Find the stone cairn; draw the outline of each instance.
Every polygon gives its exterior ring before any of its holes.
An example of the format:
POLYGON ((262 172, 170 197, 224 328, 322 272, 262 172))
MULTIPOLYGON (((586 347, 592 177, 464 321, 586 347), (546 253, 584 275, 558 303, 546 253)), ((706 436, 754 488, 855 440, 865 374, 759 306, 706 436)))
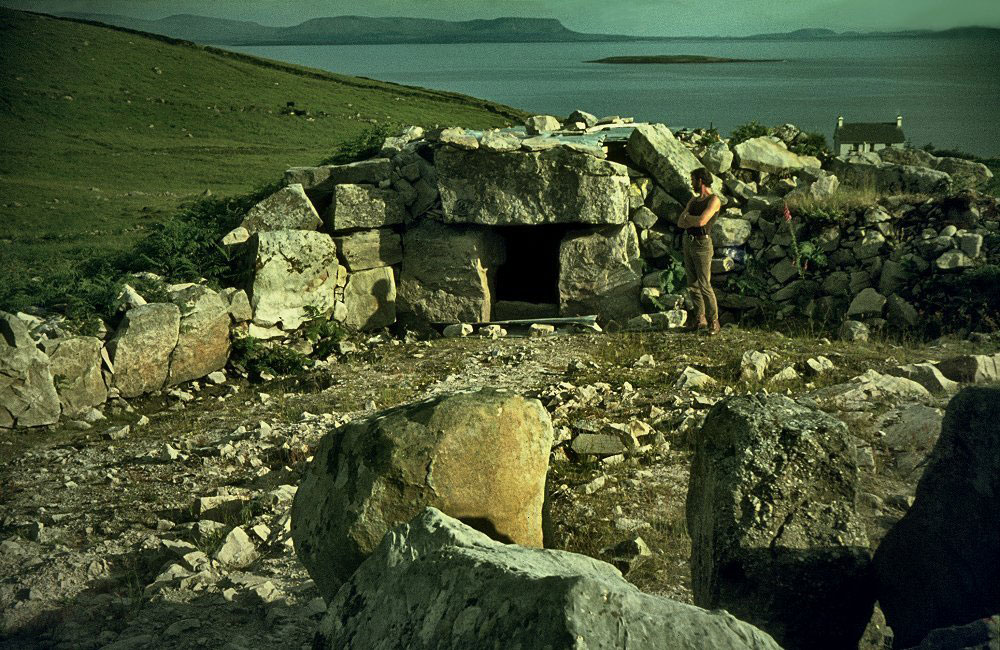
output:
POLYGON ((244 266, 245 284, 218 292, 198 284, 164 284, 170 302, 150 303, 130 287, 122 297, 127 309, 117 329, 98 337, 70 337, 58 320, 5 314, 0 349, 0 428, 42 426, 56 423, 61 416, 84 418, 109 398, 131 398, 204 377, 225 367, 234 333, 262 339, 284 339, 315 318, 331 318, 351 330, 377 330, 403 319, 454 325, 449 333, 502 335, 503 329, 485 322, 590 315, 637 330, 680 327, 688 317, 678 287, 664 281, 664 271, 676 266, 679 247, 676 219, 691 197, 689 172, 704 165, 714 176, 713 187, 725 204, 711 231, 717 254, 712 268, 725 320, 751 312, 798 313, 844 322, 843 337, 863 337, 871 326, 915 326, 921 317, 912 300, 916 283, 930 275, 960 273, 997 257, 984 243, 998 228, 996 202, 971 193, 912 204, 893 197, 827 224, 782 219, 783 203, 832 197, 843 180, 874 182, 880 191, 938 194, 982 184, 992 176, 983 165, 906 150, 822 161, 789 151, 803 136, 792 124, 733 146, 706 131, 671 131, 668 127, 576 111, 563 122, 551 116, 532 116, 523 127, 480 132, 451 127, 428 132, 413 126, 386 140, 376 157, 351 164, 290 168, 285 174, 285 187, 250 210, 242 224, 222 239, 244 266), (545 300, 503 294, 501 281, 540 286, 545 300), (821 272, 802 252, 806 241, 826 258, 821 272), (756 268, 756 290, 739 288, 756 268), (537 227, 538 238, 526 235, 523 227, 537 227), (538 239, 543 244, 527 249, 524 242, 538 239))

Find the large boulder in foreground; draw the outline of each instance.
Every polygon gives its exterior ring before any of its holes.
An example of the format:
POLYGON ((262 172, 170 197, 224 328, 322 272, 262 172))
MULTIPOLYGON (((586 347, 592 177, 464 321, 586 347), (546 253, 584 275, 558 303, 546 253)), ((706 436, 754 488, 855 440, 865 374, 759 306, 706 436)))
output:
POLYGON ((559 253, 559 283, 560 313, 565 316, 599 314, 603 319, 624 322, 641 313, 640 295, 642 271, 638 238, 634 224, 629 223, 624 226, 572 233, 561 242, 559 253))
POLYGON ((835 418, 781 396, 757 396, 726 398, 709 412, 696 444, 686 505, 688 528, 692 541, 692 585, 696 604, 709 609, 722 608, 768 632, 785 648, 855 648, 871 616, 874 602, 867 537, 854 505, 858 487, 858 473, 846 426, 835 418))
POLYGON ((230 316, 227 304, 218 293, 202 285, 193 284, 171 291, 171 301, 179 307, 181 316, 177 346, 172 353, 167 384, 174 385, 203 377, 224 367, 228 359, 230 348, 230 316))
POLYGON ((60 414, 60 402, 53 380, 48 356, 36 347, 25 325, 13 314, 0 311, 0 428, 44 426, 58 421, 60 414))
POLYGON ((324 233, 298 230, 286 230, 255 234, 246 245, 247 264, 253 272, 248 291, 253 312, 253 323, 261 328, 277 327, 285 331, 295 330, 313 314, 331 313, 336 305, 338 290, 346 284, 347 270, 339 265, 336 248, 330 236, 324 233))
POLYGON ((938 442, 928 458, 926 469, 917 487, 915 501, 907 513, 887 534, 878 548, 874 557, 880 605, 900 647, 916 646, 932 629, 965 624, 1000 611, 1000 434, 1000 389, 972 387, 962 390, 948 405, 938 442))
POLYGON ((693 170, 702 166, 698 159, 675 137, 667 126, 662 124, 638 125, 630 136, 627 145, 627 152, 630 159, 646 172, 676 200, 682 204, 695 195, 691 186, 690 174, 693 170))
POLYGON ((820 162, 817 158, 809 156, 800 156, 790 151, 786 147, 767 136, 755 137, 735 145, 734 150, 737 166, 744 169, 748 169, 771 174, 780 174, 793 172, 807 168, 820 169, 820 162))
POLYGON ((114 336, 107 345, 114 370, 112 386, 118 389, 123 397, 130 398, 162 389, 167 381, 171 355, 178 342, 180 322, 180 310, 175 304, 163 303, 150 303, 127 311, 114 336))
POLYGON ((450 226, 427 220, 407 230, 403 237, 403 257, 398 290, 399 310, 414 314, 417 318, 434 323, 459 322, 477 322, 490 320, 492 305, 492 289, 497 268, 505 259, 505 247, 501 237, 490 230, 475 226, 450 226))
POLYGON ((660 648, 699 650, 706 648, 776 650, 780 647, 766 634, 724 612, 710 612, 658 596, 645 594, 623 579, 619 571, 607 563, 565 551, 533 549, 501 544, 435 509, 427 508, 408 524, 393 529, 332 601, 313 641, 316 649, 437 648, 626 648, 637 650, 660 648))
POLYGON ((292 532, 297 552, 322 594, 329 599, 379 543, 389 528, 407 521, 429 504, 503 541, 530 546, 542 546, 541 513, 547 467, 553 432, 549 415, 539 401, 488 389, 474 392, 452 394, 385 411, 368 418, 356 420, 325 436, 302 480, 292 509, 292 532))
POLYGON ((630 182, 626 166, 561 146, 544 151, 496 153, 484 150, 467 151, 452 147, 440 147, 434 156, 445 222, 491 225, 532 225, 558 223, 623 224, 628 220, 628 193, 630 182))
POLYGON ((104 403, 107 399, 108 392, 102 370, 102 354, 103 342, 95 337, 78 336, 47 340, 42 345, 50 361, 50 368, 62 408, 63 413, 70 417, 104 403))

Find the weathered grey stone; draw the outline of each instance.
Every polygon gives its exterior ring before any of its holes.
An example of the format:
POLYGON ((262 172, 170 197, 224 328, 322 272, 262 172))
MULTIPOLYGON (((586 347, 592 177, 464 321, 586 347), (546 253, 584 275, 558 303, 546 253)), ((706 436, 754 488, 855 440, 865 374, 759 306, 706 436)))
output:
POLYGON ((114 336, 107 345, 114 368, 112 387, 117 388, 121 395, 128 398, 159 390, 164 387, 168 376, 171 355, 178 342, 181 313, 176 304, 152 303, 127 311, 114 336))
POLYGON ((736 262, 730 257, 727 256, 719 258, 713 258, 711 262, 711 272, 713 276, 719 275, 730 272, 736 268, 736 262))
POLYGON ((766 375, 769 366, 773 357, 769 354, 761 351, 749 350, 743 354, 741 361, 741 376, 748 381, 763 381, 766 375))
POLYGON ((783 147, 767 136, 763 136, 744 141, 734 147, 736 165, 743 169, 748 169, 771 174, 779 174, 799 170, 806 167, 819 168, 821 163, 818 159, 808 156, 800 156, 783 147))
POLYGON ((771 275, 780 283, 784 283, 791 279, 799 274, 799 269, 792 260, 788 258, 784 258, 772 267, 770 271, 771 275))
POLYGON ((629 647, 634 650, 651 650, 655 648, 741 650, 778 650, 777 644, 764 633, 722 612, 709 612, 661 597, 644 594, 623 579, 619 571, 607 563, 564 551, 532 549, 498 543, 430 507, 408 524, 394 529, 337 594, 318 630, 314 645, 317 650, 389 648, 583 648, 629 647))
POLYGON ((448 145, 465 150, 474 150, 479 148, 479 143, 476 136, 459 127, 450 127, 442 130, 438 137, 438 141, 443 144, 448 145))
MULTIPOLYGON (((849 291, 851 295, 856 295, 861 293, 862 291, 871 287, 871 277, 867 271, 861 270, 855 270, 850 273, 849 291)), ((877 302, 873 295, 872 298, 877 302)))
POLYGON ((660 331, 682 327, 686 324, 687 312, 682 309, 671 309, 667 311, 660 311, 652 313, 642 314, 631 319, 625 324, 625 329, 631 331, 660 331))
POLYGON ((946 378, 933 363, 920 363, 900 366, 888 370, 887 374, 906 378, 916 382, 935 395, 944 395, 953 393, 958 391, 960 387, 958 383, 946 378))
POLYGON ((990 355, 964 355, 951 358, 938 363, 937 367, 942 374, 952 381, 966 383, 984 383, 1000 381, 1000 354, 990 355))
POLYGON ((897 420, 885 430, 884 444, 890 449, 896 451, 930 450, 937 441, 940 434, 943 416, 942 412, 938 409, 922 405, 911 405, 899 411, 897 420))
POLYGON ((913 650, 996 650, 1000 636, 1000 615, 994 615, 989 617, 981 618, 970 623, 932 630, 918 646, 914 646, 913 650))
POLYGON ((836 271, 828 275, 824 280, 822 286, 823 291, 830 295, 837 296, 848 296, 850 287, 850 278, 849 274, 843 271, 836 271))
POLYGON ((487 151, 463 151, 452 148, 441 148, 434 154, 443 211, 442 221, 452 223, 472 223, 488 225, 529 225, 553 223, 624 224, 628 219, 628 195, 630 183, 626 166, 601 159, 563 147, 557 147, 546 151, 531 153, 495 153, 487 151))
POLYGON ((886 302, 886 298, 870 287, 864 289, 855 296, 848 309, 847 317, 862 316, 881 315, 884 306, 886 302))
POLYGON ((841 340, 851 342, 864 342, 868 341, 870 333, 869 328, 862 322, 851 320, 845 320, 842 324, 838 331, 838 336, 841 340))
POLYGON ((890 259, 883 261, 879 283, 878 291, 884 295, 889 295, 894 293, 908 284, 911 278, 911 276, 904 265, 890 259))
POLYGON ((521 146, 521 139, 512 133, 491 130, 485 132, 480 141, 480 148, 493 152, 509 152, 518 151, 521 146))
POLYGON ((861 240, 853 247, 853 253, 858 260, 863 260, 868 259, 877 255, 885 244, 886 240, 882 233, 877 230, 868 230, 863 236, 861 240))
POLYGON ((960 250, 949 250, 938 257, 934 263, 936 267, 941 270, 949 270, 967 268, 974 265, 973 260, 960 250))
POLYGON ((346 284, 346 269, 339 265, 333 239, 325 233, 292 230, 258 233, 247 244, 248 265, 254 272, 248 291, 254 315, 254 324, 260 327, 279 327, 285 331, 295 330, 313 314, 331 313, 337 302, 337 288, 346 284))
POLYGON ((347 326, 357 330, 374 330, 390 325, 396 321, 396 288, 393 270, 389 267, 380 267, 363 271, 356 271, 349 274, 344 294, 344 303, 347 310, 342 322, 347 326))
POLYGON ((983 186, 993 178, 993 173, 986 165, 972 161, 953 157, 940 157, 934 169, 946 173, 951 177, 956 188, 964 188, 973 189, 983 186))
POLYGON ((711 231, 714 247, 727 247, 740 246, 744 245, 749 238, 752 230, 752 227, 749 221, 742 219, 722 217, 717 217, 711 231))
POLYGON ((257 558, 257 552, 255 546, 243 528, 235 527, 225 537, 223 544, 215 554, 215 559, 227 566, 233 568, 243 568, 250 565, 257 558))
POLYGON ((867 161, 860 158, 836 158, 831 161, 831 169, 846 185, 863 186, 874 184, 878 191, 888 193, 909 193, 946 194, 950 189, 952 182, 950 176, 944 172, 913 166, 867 161))
POLYGON ((340 259, 351 273, 352 272, 397 264, 402 261, 402 248, 400 235, 388 229, 376 229, 349 234, 333 238, 340 259))
POLYGON ((399 310, 411 313, 424 320, 436 323, 461 322, 479 322, 491 320, 492 287, 497 267, 505 260, 504 243, 497 234, 484 228, 473 226, 450 226, 428 220, 406 231, 403 237, 403 258, 399 284, 399 310))
POLYGON ((226 303, 218 293, 202 285, 191 285, 170 293, 171 300, 180 310, 180 321, 177 345, 171 354, 170 365, 166 385, 175 385, 205 376, 224 367, 228 359, 230 348, 230 338, 229 334, 231 318, 226 303))
POLYGON ((734 156, 725 142, 719 141, 709 145, 702 156, 701 161, 707 170, 716 175, 721 175, 729 171, 732 165, 734 156))
POLYGON ((960 251, 970 258, 975 258, 979 256, 982 250, 983 236, 976 233, 967 233, 957 236, 958 247, 960 251))
POLYGON ((23 323, 13 314, 0 311, 0 428, 29 427, 49 425, 58 421, 60 414, 60 400, 54 384, 48 356, 36 347, 23 323))
POLYGON ((916 489, 916 500, 903 518, 890 530, 879 545, 874 558, 880 604, 895 635, 895 646, 908 647, 918 643, 933 629, 962 624, 1000 612, 1000 520, 997 516, 997 504, 1000 494, 1000 388, 966 388, 949 403, 938 442, 929 457, 925 471, 916 489))
POLYGON ((771 633, 783 646, 801 648, 846 648, 856 646, 871 615, 875 599, 869 575, 869 550, 864 524, 854 508, 858 490, 858 472, 850 449, 847 425, 824 413, 798 404, 783 396, 749 396, 725 399, 712 408, 697 439, 686 505, 688 527, 692 540, 692 585, 696 604, 710 609, 723 608, 771 633))
POLYGON ((559 254, 560 268, 559 283, 560 313, 566 316, 596 314, 607 320, 625 321, 641 313, 639 298, 642 268, 637 234, 633 224, 629 223, 623 226, 571 233, 561 242, 559 254))
POLYGON ((654 186, 647 198, 647 205, 658 217, 662 221, 676 224, 679 215, 683 213, 684 209, 684 205, 677 201, 664 190, 658 186, 654 186))
POLYGON ((638 125, 629 138, 627 145, 627 152, 630 159, 653 178, 673 198, 684 205, 694 194, 691 184, 690 174, 695 169, 701 167, 701 163, 682 143, 677 140, 666 125, 660 124, 638 125))
POLYGON ((405 219, 406 209, 398 193, 393 190, 358 184, 341 184, 334 187, 333 200, 326 218, 327 228, 333 232, 355 229, 379 228, 402 223, 405 219))
POLYGON ((50 368, 63 412, 67 417, 73 417, 83 413, 107 400, 108 393, 102 371, 102 361, 101 350, 104 343, 95 337, 74 336, 46 341, 42 344, 50 362, 50 368))
POLYGON ((250 234, 258 232, 278 230, 317 230, 322 224, 322 220, 300 183, 294 183, 279 190, 250 209, 240 226, 250 234))
POLYGON ((488 389, 475 392, 452 394, 396 408, 356 420, 325 436, 306 471, 294 501, 292 512, 292 532, 297 553, 324 596, 329 599, 374 548, 390 528, 411 518, 427 505, 433 505, 505 541, 540 547, 542 543, 541 514, 548 459, 554 434, 549 415, 539 401, 488 389))
POLYGON ((286 184, 301 184, 306 193, 312 195, 330 194, 338 184, 361 184, 376 185, 390 179, 392 172, 392 165, 390 160, 386 158, 376 158, 348 164, 313 167, 297 167, 286 170, 284 180, 286 184))
POLYGON ((461 338, 466 337, 472 334, 474 330, 473 326, 467 323, 453 323, 448 325, 443 329, 442 334, 445 338, 461 338))
POLYGON ((597 125, 598 119, 595 115, 578 109, 573 111, 568 117, 567 121, 571 123, 578 122, 584 123, 587 128, 589 128, 597 125))
POLYGON ((845 411, 858 410, 868 410, 880 402, 898 402, 904 400, 924 401, 930 398, 930 394, 922 385, 906 378, 882 374, 874 370, 870 370, 847 382, 823 388, 812 393, 813 398, 845 411))
POLYGON ((526 132, 530 135, 545 133, 559 130, 562 126, 556 117, 549 115, 537 115, 529 118, 525 121, 526 132))
POLYGON ((699 390, 715 383, 717 381, 708 375, 699 371, 691 366, 686 366, 674 384, 674 387, 679 390, 699 390))
POLYGON ((573 440, 570 447, 576 454, 583 456, 609 456, 624 453, 626 446, 618 436, 598 433, 580 433, 573 440))
POLYGON ((649 229, 656 225, 659 217, 655 212, 644 206, 641 206, 633 212, 631 219, 638 229, 649 229))
POLYGON ((226 303, 231 320, 235 323, 243 323, 252 320, 253 316, 253 310, 247 294, 245 290, 233 288, 225 288, 220 293, 226 303))
POLYGON ((919 322, 919 315, 917 311, 910 303, 900 296, 896 294, 891 294, 887 300, 886 307, 886 312, 889 322, 896 326, 911 327, 916 327, 919 322))

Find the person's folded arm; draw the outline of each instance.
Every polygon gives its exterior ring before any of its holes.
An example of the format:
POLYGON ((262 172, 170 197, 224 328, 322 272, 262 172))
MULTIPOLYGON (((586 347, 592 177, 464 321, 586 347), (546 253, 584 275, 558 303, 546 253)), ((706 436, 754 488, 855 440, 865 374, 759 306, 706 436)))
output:
POLYGON ((687 225, 681 226, 686 228, 693 227, 702 227, 706 225, 719 210, 721 206, 721 202, 719 198, 713 195, 711 200, 703 212, 699 215, 690 215, 690 218, 686 220, 687 225))

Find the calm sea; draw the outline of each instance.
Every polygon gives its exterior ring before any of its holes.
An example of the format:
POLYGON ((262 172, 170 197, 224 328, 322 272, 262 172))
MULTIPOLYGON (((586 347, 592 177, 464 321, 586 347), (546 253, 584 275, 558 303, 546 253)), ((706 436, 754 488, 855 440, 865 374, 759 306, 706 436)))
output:
POLYGON ((899 112, 904 116, 904 133, 916 147, 930 142, 939 147, 958 148, 981 155, 1000 155, 1000 41, 986 38, 951 38, 947 39, 884 39, 806 42, 798 41, 751 42, 725 41, 413 45, 282 46, 230 48, 247 53, 341 73, 467 94, 536 112, 564 116, 578 108, 603 116, 615 114, 665 123, 674 128, 714 126, 726 135, 733 127, 753 119, 770 125, 791 122, 831 138, 838 114, 848 121, 893 121, 899 112), (736 58, 781 59, 781 63, 743 63, 700 65, 615 65, 583 63, 587 60, 628 54, 698 54, 736 58))

